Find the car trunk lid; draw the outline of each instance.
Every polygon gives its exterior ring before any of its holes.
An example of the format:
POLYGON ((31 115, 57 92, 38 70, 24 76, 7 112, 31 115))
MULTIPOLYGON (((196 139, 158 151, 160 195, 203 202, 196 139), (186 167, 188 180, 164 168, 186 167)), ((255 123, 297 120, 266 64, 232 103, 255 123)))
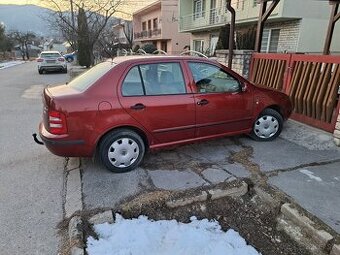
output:
POLYGON ((43 122, 45 127, 49 132, 57 135, 59 134, 63 134, 67 133, 67 125, 66 120, 67 110, 62 108, 59 103, 63 98, 71 96, 79 93, 80 92, 66 85, 59 85, 61 86, 49 87, 45 88, 43 94, 43 106, 44 104, 43 113, 43 122))

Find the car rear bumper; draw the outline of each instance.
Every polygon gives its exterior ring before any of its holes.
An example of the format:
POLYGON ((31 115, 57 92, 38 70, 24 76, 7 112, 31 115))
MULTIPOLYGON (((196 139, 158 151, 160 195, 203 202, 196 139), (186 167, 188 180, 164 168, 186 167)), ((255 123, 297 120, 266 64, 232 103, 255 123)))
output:
POLYGON ((40 66, 39 65, 38 70, 63 70, 67 68, 66 64, 65 66, 63 65, 56 65, 54 66, 40 66))
POLYGON ((39 128, 39 134, 44 144, 50 152, 54 154, 59 156, 70 157, 87 157, 92 156, 92 147, 87 145, 84 140, 70 138, 68 135, 55 135, 48 132, 45 127, 43 123, 40 123, 39 128))

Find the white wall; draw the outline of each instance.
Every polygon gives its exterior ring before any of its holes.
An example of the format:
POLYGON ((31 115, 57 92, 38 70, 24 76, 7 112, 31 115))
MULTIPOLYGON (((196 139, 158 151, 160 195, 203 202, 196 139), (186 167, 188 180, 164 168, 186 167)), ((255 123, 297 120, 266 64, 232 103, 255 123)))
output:
MULTIPOLYGON (((310 19, 304 18, 301 23, 301 33, 299 38, 297 52, 314 52, 318 53, 323 52, 324 45, 326 38, 328 24, 328 20, 316 19, 310 19)), ((333 38, 331 46, 331 51, 340 52, 340 25, 337 23, 334 31, 333 38)))

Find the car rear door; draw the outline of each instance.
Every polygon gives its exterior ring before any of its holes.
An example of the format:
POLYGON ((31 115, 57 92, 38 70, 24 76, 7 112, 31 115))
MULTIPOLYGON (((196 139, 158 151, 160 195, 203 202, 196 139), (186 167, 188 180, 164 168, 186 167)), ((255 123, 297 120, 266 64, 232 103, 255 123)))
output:
POLYGON ((189 68, 192 74, 195 92, 196 112, 196 137, 203 137, 224 134, 232 134, 247 130, 251 128, 252 124, 253 94, 250 90, 242 91, 242 87, 240 81, 225 70, 218 66, 209 63, 199 62, 188 62, 189 68))
POLYGON ((155 62, 142 64, 131 66, 127 69, 125 76, 121 83, 119 94, 119 99, 122 107, 156 139, 158 144, 171 143, 181 140, 192 139, 195 135, 195 109, 194 98, 188 86, 188 80, 183 73, 181 62, 166 62, 155 62))

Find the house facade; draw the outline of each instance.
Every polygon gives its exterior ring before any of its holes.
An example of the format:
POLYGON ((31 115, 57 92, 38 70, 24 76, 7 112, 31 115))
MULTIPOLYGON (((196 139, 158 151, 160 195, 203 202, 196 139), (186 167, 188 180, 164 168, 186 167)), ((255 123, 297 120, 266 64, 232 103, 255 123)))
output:
MULTIPOLYGON (((303 52, 318 53, 322 52, 326 35, 331 10, 331 6, 328 1, 313 1, 299 0, 281 0, 268 19, 264 29, 261 48, 261 52, 303 52)), ((179 28, 180 32, 191 33, 190 42, 192 49, 204 52, 208 50, 209 52, 213 51, 218 40, 219 31, 222 26, 230 22, 230 15, 225 6, 225 0, 180 0, 179 5, 180 21, 179 28)), ((255 0, 232 0, 231 3, 236 12, 236 32, 242 32, 251 30, 255 31, 260 9, 260 4, 255 0)), ((338 25, 335 30, 331 47, 331 52, 340 52, 340 26, 338 25)))
POLYGON ((132 23, 131 21, 123 20, 118 20, 120 21, 116 24, 112 26, 112 30, 114 35, 113 41, 115 45, 116 44, 129 45, 130 43, 129 39, 130 40, 132 40, 132 23))
POLYGON ((184 50, 182 49, 190 43, 190 34, 186 33, 179 33, 178 28, 178 0, 159 0, 133 13, 133 18, 134 44, 141 46, 145 44, 151 43, 155 45, 157 49, 162 50, 170 54, 178 54, 184 50))

